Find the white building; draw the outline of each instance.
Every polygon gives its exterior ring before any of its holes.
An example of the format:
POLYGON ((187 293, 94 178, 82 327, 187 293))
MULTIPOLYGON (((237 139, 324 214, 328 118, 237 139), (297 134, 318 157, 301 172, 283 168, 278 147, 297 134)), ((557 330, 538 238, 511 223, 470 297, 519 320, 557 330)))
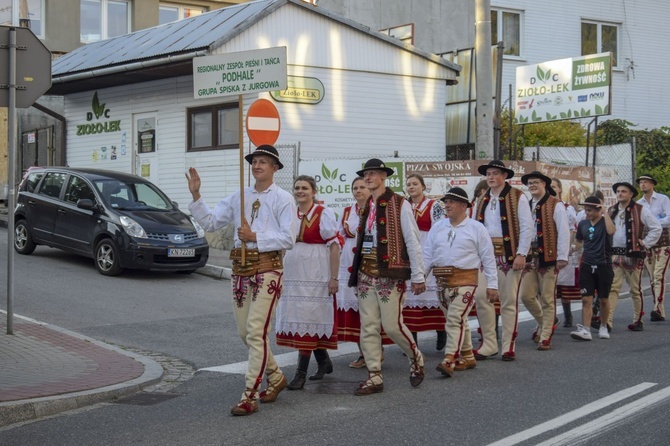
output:
MULTIPOLYGON (((189 166, 197 167, 203 179, 203 196, 212 203, 239 188, 239 96, 195 99, 192 66, 193 57, 286 46, 289 83, 303 89, 299 82, 307 82, 316 90, 321 83, 321 101, 309 103, 274 102, 281 116, 281 132, 277 144, 299 146, 303 158, 386 156, 397 151, 402 156, 419 151, 424 156, 445 157, 445 102, 447 86, 454 83, 460 67, 354 22, 296 0, 270 0, 251 2, 218 10, 195 17, 84 46, 54 61, 50 94, 63 95, 67 130, 67 164, 74 167, 91 167, 125 171, 148 177, 183 206, 191 199, 183 175, 189 166)), ((257 98, 272 98, 268 92, 242 95, 244 111, 257 98)), ((246 152, 254 150, 245 133, 242 137, 246 152)))
MULTIPOLYGON (((636 124, 639 129, 669 126, 670 89, 667 84, 667 73, 670 68, 667 45, 670 40, 670 28, 667 23, 670 12, 670 2, 651 0, 592 0, 587 2, 576 0, 548 1, 528 0, 491 0, 493 37, 491 42, 503 41, 505 49, 501 98, 503 103, 509 99, 509 84, 514 88, 516 68, 541 62, 612 51, 615 57, 612 84, 611 116, 603 116, 598 120, 623 119, 636 124)), ((457 0, 318 0, 319 7, 353 18, 377 30, 383 30, 424 50, 438 54, 474 47, 475 25, 475 2, 457 0)))

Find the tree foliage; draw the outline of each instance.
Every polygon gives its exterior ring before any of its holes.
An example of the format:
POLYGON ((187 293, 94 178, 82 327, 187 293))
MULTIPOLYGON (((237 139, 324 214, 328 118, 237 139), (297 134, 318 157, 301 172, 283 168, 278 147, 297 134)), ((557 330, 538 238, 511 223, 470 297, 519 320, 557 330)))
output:
POLYGON ((543 122, 525 125, 523 131, 523 136, 521 130, 521 125, 517 124, 512 124, 512 134, 514 138, 510 147, 510 114, 514 120, 514 111, 509 109, 504 109, 501 113, 501 119, 500 123, 501 131, 501 151, 505 159, 521 159, 523 146, 530 147, 538 145, 549 147, 559 147, 582 146, 586 146, 586 131, 579 122, 568 120, 543 122), (514 146, 516 141, 516 151, 514 146))
POLYGON ((668 160, 670 156, 670 127, 663 127, 656 129, 633 130, 629 127, 636 125, 628 121, 615 119, 606 121, 599 126, 598 133, 598 145, 604 145, 628 142, 635 136, 636 150, 636 177, 646 174, 651 176, 659 182, 655 190, 667 195, 670 191, 670 164, 668 160))

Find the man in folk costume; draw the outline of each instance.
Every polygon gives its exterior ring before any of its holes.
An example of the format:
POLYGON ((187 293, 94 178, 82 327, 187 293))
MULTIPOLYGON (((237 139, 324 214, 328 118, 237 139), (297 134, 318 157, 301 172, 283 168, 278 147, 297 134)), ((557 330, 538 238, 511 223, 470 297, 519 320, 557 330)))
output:
POLYGON ((531 195, 530 207, 534 218, 535 229, 531 244, 531 251, 527 257, 526 268, 521 280, 520 297, 525 307, 536 320, 537 326, 532 336, 534 342, 538 343, 538 350, 545 351, 551 349, 551 342, 556 326, 556 284, 559 271, 567 266, 570 247, 570 230, 566 210, 562 202, 555 197, 556 193, 551 186, 551 179, 537 170, 522 176, 522 181, 528 188, 531 195))
POLYGON ((355 390, 355 395, 367 395, 383 392, 383 379, 381 371, 382 351, 381 328, 400 347, 410 361, 410 383, 414 388, 424 380, 424 359, 402 317, 407 280, 411 280, 411 290, 418 295, 425 291, 425 278, 419 231, 409 202, 385 186, 385 179, 395 172, 378 159, 369 159, 357 174, 365 178, 366 185, 371 192, 371 196, 362 213, 358 230, 357 247, 348 284, 352 287, 357 287, 361 325, 361 347, 370 377, 355 390))
MULTIPOLYGON (((485 165, 479 166, 478 171, 481 175, 485 175, 489 188, 485 195, 478 200, 473 214, 476 220, 483 223, 492 239, 498 268, 498 287, 501 305, 500 314, 502 322, 502 361, 513 361, 515 357, 515 340, 517 336, 519 283, 526 264, 526 257, 530 249, 533 230, 533 221, 528 200, 522 191, 509 185, 506 180, 513 177, 514 171, 506 167, 502 161, 494 160, 485 165)), ((480 347, 474 351, 476 359, 485 359, 498 353, 495 312, 494 306, 486 297, 484 275, 479 273, 479 285, 475 294, 475 302, 482 340, 480 347)))
POLYGON ((196 169, 191 167, 186 177, 193 200, 189 205, 189 210, 193 216, 206 231, 214 231, 231 223, 235 225, 235 248, 230 252, 233 263, 233 274, 231 280, 233 295, 233 307, 239 335, 249 350, 247 371, 245 376, 246 388, 239 402, 231 410, 231 415, 250 415, 258 410, 258 399, 265 404, 275 401, 278 395, 287 385, 287 381, 274 358, 269 346, 269 331, 275 307, 281 295, 283 271, 282 251, 291 249, 294 245, 297 233, 297 221, 293 218, 296 212, 295 201, 291 194, 279 188, 274 182, 274 174, 283 167, 276 149, 269 145, 262 145, 245 157, 251 168, 255 186, 244 188, 244 210, 240 205, 240 192, 233 193, 219 202, 213 210, 209 208, 200 194, 201 180, 196 169), (267 389, 261 393, 260 389, 264 373, 267 377, 267 389), (245 260, 242 264, 242 243, 246 243, 245 260))
POLYGON ((656 244, 647 251, 646 266, 652 282, 652 293, 654 300, 654 307, 649 318, 652 322, 665 321, 664 299, 666 278, 666 274, 670 260, 670 198, 653 190, 658 183, 651 175, 643 175, 636 180, 644 196, 636 202, 639 204, 650 209, 651 213, 657 218, 662 228, 661 236, 656 244))
POLYGON ((467 217, 467 211, 471 206, 466 193, 463 189, 456 187, 449 190, 442 199, 446 206, 447 220, 441 220, 431 227, 427 239, 425 256, 427 269, 432 270, 437 280, 439 298, 446 318, 447 340, 444 360, 435 368, 449 378, 454 372, 470 369, 476 367, 476 360, 472 351, 471 332, 469 327, 468 316, 474 303, 474 294, 477 287, 479 271, 481 265, 487 282, 486 295, 490 303, 498 300, 498 280, 493 245, 486 229, 482 224, 467 217))
POLYGON ((636 203, 633 199, 638 193, 636 189, 631 183, 621 182, 612 186, 617 198, 618 203, 611 207, 608 212, 616 227, 612 242, 612 262, 614 277, 609 297, 610 311, 606 328, 611 329, 619 294, 624 277, 629 286, 633 305, 633 322, 627 326, 630 331, 643 331, 643 303, 641 285, 641 277, 647 250, 653 247, 657 242, 662 232, 661 224, 648 208, 636 203))

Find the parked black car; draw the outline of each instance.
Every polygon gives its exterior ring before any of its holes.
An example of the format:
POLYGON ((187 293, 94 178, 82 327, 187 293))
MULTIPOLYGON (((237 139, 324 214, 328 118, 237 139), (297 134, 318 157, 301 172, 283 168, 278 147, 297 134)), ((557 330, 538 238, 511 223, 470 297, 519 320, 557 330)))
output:
POLYGON ((31 169, 20 184, 14 216, 15 220, 14 248, 20 254, 31 254, 37 245, 45 245, 93 258, 100 274, 112 276, 120 274, 124 268, 176 271, 190 273, 205 265, 208 259, 209 250, 204 231, 195 220, 180 211, 164 193, 149 181, 134 175, 103 170, 51 167, 31 169))

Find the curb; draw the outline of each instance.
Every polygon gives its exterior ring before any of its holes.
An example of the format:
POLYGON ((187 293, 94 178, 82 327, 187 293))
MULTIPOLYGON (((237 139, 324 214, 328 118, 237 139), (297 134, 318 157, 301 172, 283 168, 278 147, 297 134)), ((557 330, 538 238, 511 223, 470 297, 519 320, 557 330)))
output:
POLYGON ((0 403, 0 428, 12 424, 34 420, 59 413, 123 397, 137 392, 160 381, 164 372, 163 367, 158 363, 148 358, 62 328, 41 322, 33 321, 48 328, 85 341, 90 342, 98 346, 129 357, 143 364, 144 368, 144 373, 136 379, 100 388, 60 395, 0 403))
POLYGON ((203 267, 196 270, 196 273, 203 275, 212 277, 218 279, 226 279, 230 280, 232 276, 232 268, 222 267, 210 264, 208 264, 203 267))

